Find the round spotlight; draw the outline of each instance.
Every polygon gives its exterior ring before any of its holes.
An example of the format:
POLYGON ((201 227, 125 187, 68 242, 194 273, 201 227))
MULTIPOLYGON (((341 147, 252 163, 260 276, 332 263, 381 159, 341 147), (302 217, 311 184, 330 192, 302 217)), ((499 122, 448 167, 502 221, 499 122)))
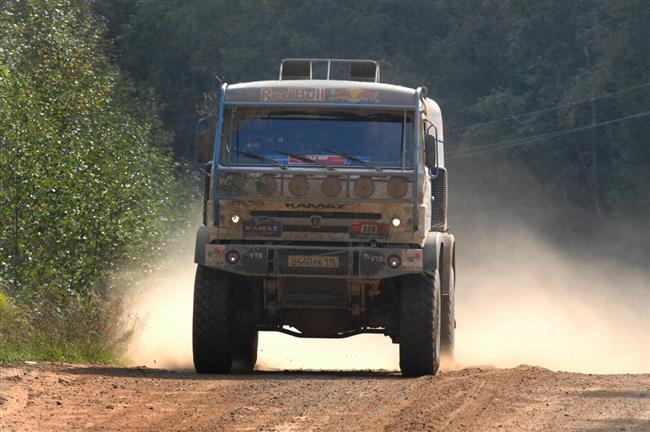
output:
POLYGON ((395 227, 399 227, 401 224, 401 219, 397 217, 395 217, 391 220, 391 224, 395 227))
POLYGON ((390 257, 389 255, 387 262, 389 267, 395 269, 401 266, 401 259, 399 256, 395 255, 391 255, 390 257))
POLYGON ((229 194, 242 194, 244 191, 246 179, 241 173, 228 173, 221 177, 220 178, 220 186, 221 190, 229 194))
POLYGON ((306 176, 298 174, 300 175, 295 175, 290 179, 288 187, 290 192, 295 196, 300 197, 304 196, 308 193, 309 189, 309 182, 306 176))
POLYGON ((396 199, 401 198, 405 195, 408 189, 408 185, 406 179, 403 177, 391 177, 387 184, 387 190, 390 196, 396 199))
POLYGON ((230 264, 235 264, 239 262, 240 258, 240 256, 238 252, 236 251, 229 251, 226 255, 226 261, 230 264))
POLYGON ((272 196, 275 192, 277 188, 276 179, 273 174, 263 174, 258 180, 257 185, 257 189, 260 195, 267 196, 272 196))
POLYGON ((328 175, 321 184, 321 191, 325 196, 333 198, 339 195, 342 189, 342 185, 341 181, 339 177, 334 175, 328 175))
POLYGON ((371 196, 374 192, 375 188, 374 183, 371 177, 367 176, 361 176, 355 183, 354 188, 356 195, 362 198, 367 198, 371 196))
POLYGON ((231 217, 231 222, 234 224, 238 224, 240 221, 240 216, 237 214, 233 214, 231 217))

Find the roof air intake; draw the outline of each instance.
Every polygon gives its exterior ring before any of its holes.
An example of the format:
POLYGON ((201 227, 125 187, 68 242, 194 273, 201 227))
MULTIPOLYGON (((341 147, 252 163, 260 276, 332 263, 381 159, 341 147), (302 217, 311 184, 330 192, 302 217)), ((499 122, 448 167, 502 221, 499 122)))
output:
POLYGON ((292 58, 282 60, 280 68, 280 80, 309 80, 313 79, 332 80, 344 80, 370 82, 380 82, 380 71, 379 62, 373 60, 351 59, 324 59, 292 58))
POLYGON ((286 59, 288 60, 283 60, 281 68, 281 80, 307 80, 312 79, 312 65, 310 60, 296 59, 286 59))
POLYGON ((364 60, 356 60, 350 62, 349 67, 349 80, 354 81, 379 82, 379 67, 378 63, 374 61, 364 60))

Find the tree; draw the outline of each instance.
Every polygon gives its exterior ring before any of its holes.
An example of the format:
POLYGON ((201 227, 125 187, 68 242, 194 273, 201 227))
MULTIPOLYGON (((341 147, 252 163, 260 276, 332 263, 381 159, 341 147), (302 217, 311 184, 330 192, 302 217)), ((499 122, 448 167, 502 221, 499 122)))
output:
POLYGON ((106 297, 106 280, 118 265, 141 260, 142 255, 164 243, 175 202, 180 193, 171 170, 171 160, 160 153, 154 140, 163 136, 156 127, 159 123, 153 106, 144 100, 135 100, 133 88, 109 62, 104 52, 106 47, 101 28, 88 9, 70 0, 26 1, 8 0, 0 11, 0 126, 0 289, 26 308, 31 324, 54 333, 63 328, 74 329, 73 337, 85 338, 89 329, 80 321, 86 320, 101 327, 93 317, 98 314, 97 302, 106 297))

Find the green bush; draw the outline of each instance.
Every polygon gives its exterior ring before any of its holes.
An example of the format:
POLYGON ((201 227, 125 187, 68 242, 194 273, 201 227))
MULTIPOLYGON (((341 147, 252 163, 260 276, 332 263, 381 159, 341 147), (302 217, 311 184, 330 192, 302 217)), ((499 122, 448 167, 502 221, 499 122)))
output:
POLYGON ((99 360, 108 358, 106 329, 112 328, 104 310, 110 302, 113 277, 121 266, 150 261, 163 246, 179 213, 178 204, 184 202, 183 193, 173 173, 171 159, 159 150, 169 143, 170 136, 162 131, 155 104, 141 96, 109 61, 101 26, 83 3, 69 0, 7 0, 0 9, 0 114, 0 294, 0 306, 7 323, 0 327, 2 344, 0 357, 8 358, 11 351, 42 359, 99 360))

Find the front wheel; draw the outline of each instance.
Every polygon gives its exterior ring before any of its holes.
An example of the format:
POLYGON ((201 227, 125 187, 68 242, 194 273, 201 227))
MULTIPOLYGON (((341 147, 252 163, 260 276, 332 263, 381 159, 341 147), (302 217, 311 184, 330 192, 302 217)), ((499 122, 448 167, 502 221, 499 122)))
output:
POLYGON ((257 293, 254 289, 249 279, 239 277, 235 277, 232 302, 232 306, 233 310, 232 315, 233 359, 232 369, 244 373, 249 373, 253 371, 257 360, 258 338, 258 331, 255 324, 255 315, 253 310, 254 298, 257 293))
POLYGON ((230 373, 233 358, 233 346, 230 314, 231 304, 231 288, 232 278, 229 274, 203 266, 199 265, 196 272, 193 309, 193 332, 192 336, 193 350, 193 359, 196 372, 201 373, 230 373))
POLYGON ((399 326, 400 338, 400 368, 404 376, 435 375, 440 365, 440 325, 441 321, 440 298, 440 283, 438 271, 405 276, 400 280, 400 322, 399 326))

